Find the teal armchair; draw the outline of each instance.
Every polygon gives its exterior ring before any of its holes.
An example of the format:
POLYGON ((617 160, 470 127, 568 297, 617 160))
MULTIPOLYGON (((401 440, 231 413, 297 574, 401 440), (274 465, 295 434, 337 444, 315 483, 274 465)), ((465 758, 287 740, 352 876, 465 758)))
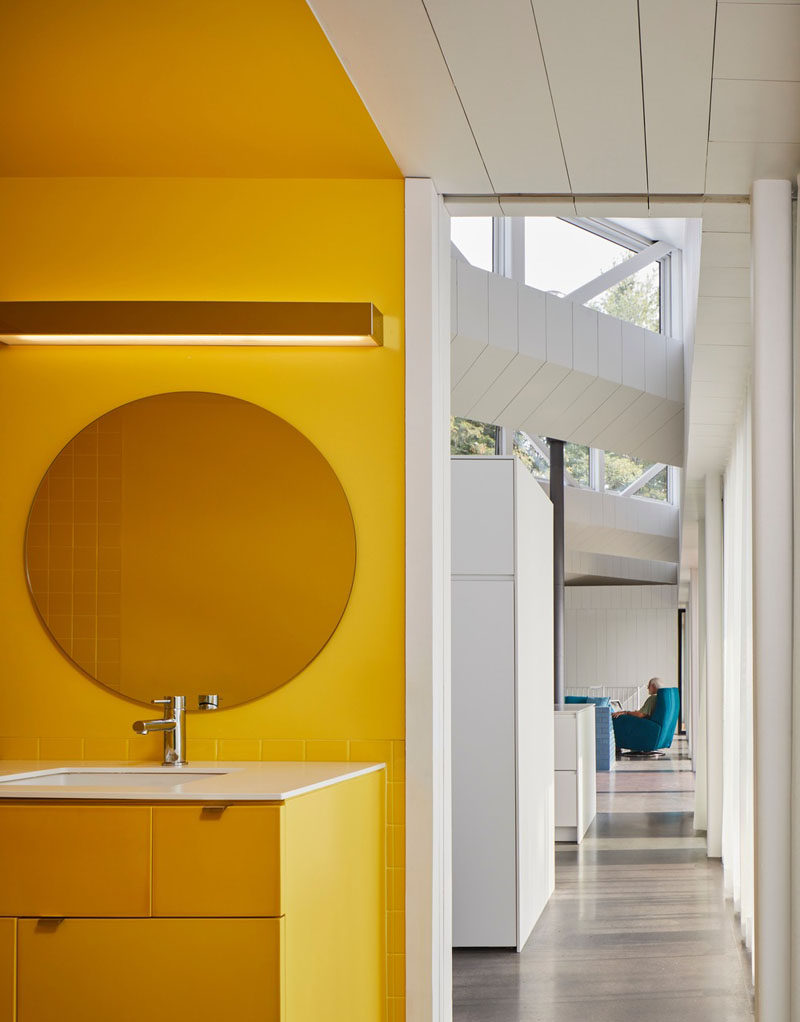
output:
POLYGON ((640 718, 626 714, 613 720, 617 748, 634 751, 649 752, 670 747, 675 733, 679 712, 679 692, 677 688, 662 688, 658 690, 655 710, 650 718, 640 718))

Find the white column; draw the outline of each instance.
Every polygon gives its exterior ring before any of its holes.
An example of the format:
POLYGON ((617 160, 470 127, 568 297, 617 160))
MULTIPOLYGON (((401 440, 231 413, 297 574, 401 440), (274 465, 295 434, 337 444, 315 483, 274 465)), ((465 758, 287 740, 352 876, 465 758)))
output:
POLYGON ((705 636, 706 632, 705 615, 705 534, 704 523, 701 519, 698 530, 698 565, 696 590, 697 600, 697 650, 698 664, 696 689, 695 796, 694 829, 700 831, 707 831, 707 777, 706 754, 707 741, 706 724, 706 647, 705 636))
POLYGON ((452 970, 450 676, 450 568, 449 373, 450 253, 449 220, 431 182, 425 179, 406 180, 406 312, 405 335, 406 367, 406 954, 407 1022, 449 1022, 452 1017, 452 970))
POLYGON ((720 858, 722 853, 723 779, 723 666, 722 643, 723 605, 722 484, 720 474, 708 474, 705 479, 705 591, 706 649, 706 760, 707 782, 707 853, 709 857, 720 858))
POLYGON ((752 437, 753 467, 753 548, 755 848, 755 950, 756 1010, 760 1022, 787 1022, 790 1018, 791 936, 791 842, 793 545, 792 442, 793 425, 792 390, 792 210, 790 181, 762 180, 754 182, 752 196, 752 273, 754 344, 752 437))
POLYGON ((688 608, 689 628, 689 667, 690 683, 689 718, 690 752, 694 769, 697 770, 698 723, 700 664, 699 647, 699 592, 698 569, 694 567, 690 569, 689 604, 688 608))

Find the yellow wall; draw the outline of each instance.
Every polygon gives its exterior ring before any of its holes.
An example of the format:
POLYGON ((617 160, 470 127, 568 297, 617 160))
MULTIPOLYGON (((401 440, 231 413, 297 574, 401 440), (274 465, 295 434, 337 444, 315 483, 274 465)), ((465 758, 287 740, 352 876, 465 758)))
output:
POLYGON ((305 0, 191 0, 68 0, 27 0, 0 5, 0 174, 7 176, 96 176, 385 178, 400 174, 374 123, 305 0))
POLYGON ((4 441, 0 449, 0 615, 7 635, 0 647, 0 756, 134 758, 159 755, 158 736, 139 738, 129 730, 139 708, 85 679, 53 645, 38 620, 27 591, 22 564, 23 536, 28 509, 39 481, 53 457, 76 432, 108 409, 148 394, 176 390, 213 390, 263 405, 301 430, 332 464, 350 501, 357 533, 358 556, 353 594, 341 625, 319 657, 290 684, 246 706, 189 719, 190 755, 198 758, 386 759, 389 769, 389 984, 391 1017, 402 1017, 404 661, 403 382, 403 181, 385 180, 9 179, 0 181, 0 299, 209 299, 372 300, 386 316, 383 349, 0 348, 0 411, 4 441))

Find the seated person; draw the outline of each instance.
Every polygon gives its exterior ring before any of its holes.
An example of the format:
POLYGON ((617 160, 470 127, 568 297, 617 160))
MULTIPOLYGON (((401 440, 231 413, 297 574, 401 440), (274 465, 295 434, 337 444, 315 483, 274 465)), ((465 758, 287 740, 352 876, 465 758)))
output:
POLYGON ((657 693, 661 685, 661 678, 655 677, 650 679, 647 686, 649 694, 640 710, 626 711, 619 711, 612 714, 612 718, 616 718, 625 715, 630 715, 642 718, 650 718, 655 709, 657 698, 657 693))

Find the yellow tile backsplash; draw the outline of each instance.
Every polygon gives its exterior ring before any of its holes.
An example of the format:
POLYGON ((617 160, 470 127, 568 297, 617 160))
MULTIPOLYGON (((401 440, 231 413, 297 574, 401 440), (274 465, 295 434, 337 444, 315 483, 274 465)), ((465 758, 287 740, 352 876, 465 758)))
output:
POLYGON ((39 738, 38 756, 39 760, 82 760, 84 756, 84 738, 39 738))
POLYGON ((39 757, 39 739, 35 738, 15 738, 11 737, 7 738, 0 737, 0 759, 5 760, 26 760, 31 759, 36 761, 39 757))
POLYGON ((218 741, 217 758, 223 761, 257 761, 261 759, 261 741, 256 739, 222 739, 218 741))
POLYGON ((306 761, 330 761, 334 762, 350 760, 347 740, 308 740, 306 744, 306 761))
POLYGON ((86 738, 84 742, 84 752, 83 759, 88 760, 127 760, 129 755, 129 741, 125 739, 102 739, 86 738))
POLYGON ((262 739, 261 746, 261 758, 265 761, 305 761, 305 740, 267 739, 262 739))

